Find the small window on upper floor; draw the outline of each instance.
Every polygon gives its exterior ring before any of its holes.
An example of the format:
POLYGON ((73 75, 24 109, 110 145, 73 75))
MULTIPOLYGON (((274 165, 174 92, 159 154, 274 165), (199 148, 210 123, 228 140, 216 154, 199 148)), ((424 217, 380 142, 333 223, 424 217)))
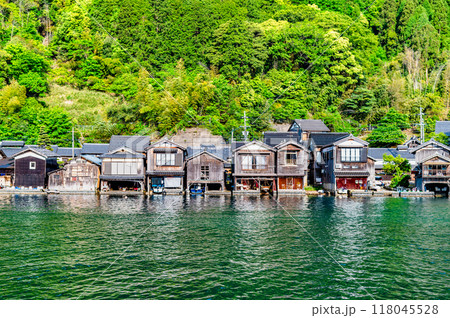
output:
POLYGON ((36 162, 32 161, 29 163, 29 169, 35 170, 36 168, 36 162))
POLYGON ((286 165, 295 165, 297 160, 297 153, 295 152, 287 152, 286 155, 286 165))

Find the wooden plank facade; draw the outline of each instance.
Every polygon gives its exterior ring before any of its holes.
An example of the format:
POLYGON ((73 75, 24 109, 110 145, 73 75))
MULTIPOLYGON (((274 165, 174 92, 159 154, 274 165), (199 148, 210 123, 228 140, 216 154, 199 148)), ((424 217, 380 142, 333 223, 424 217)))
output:
POLYGON ((186 159, 186 178, 187 182, 186 189, 188 192, 193 185, 200 185, 203 187, 205 192, 212 191, 225 190, 225 185, 224 181, 225 179, 224 160, 206 151, 204 151, 186 159))
POLYGON ((303 191, 307 183, 308 162, 309 152, 303 145, 291 141, 289 142, 283 143, 275 147, 277 150, 276 170, 277 168, 277 189, 280 193, 287 192, 294 192, 303 191))
POLYGON ((242 146, 234 150, 233 156, 234 170, 234 190, 237 192, 252 192, 256 193, 263 192, 273 192, 277 191, 276 182, 276 150, 273 148, 259 141, 253 141, 242 146))
POLYGON ((185 166, 186 150, 185 148, 165 138, 148 147, 147 152, 147 183, 149 191, 156 193, 165 193, 169 192, 176 193, 182 193, 184 190, 184 184, 185 166))
POLYGON ((16 187, 33 188, 45 188, 47 184, 47 173, 52 171, 58 169, 57 159, 57 155, 54 153, 45 149, 39 149, 29 148, 18 153, 14 157, 14 184, 16 187))
POLYGON ((64 168, 54 171, 49 174, 48 189, 52 191, 83 191, 94 192, 98 190, 100 183, 100 168, 98 165, 81 158, 77 158, 64 166, 64 168))

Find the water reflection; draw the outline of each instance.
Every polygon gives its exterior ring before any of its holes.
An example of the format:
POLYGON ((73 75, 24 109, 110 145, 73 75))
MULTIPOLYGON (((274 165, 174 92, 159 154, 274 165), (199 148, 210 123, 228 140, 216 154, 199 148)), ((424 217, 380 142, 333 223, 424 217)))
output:
POLYGON ((112 196, 13 195, 0 197, 0 299, 40 299, 75 298, 84 292, 85 298, 112 299, 132 298, 147 299, 351 299, 370 299, 361 285, 377 298, 448 298, 448 234, 449 208, 447 200, 386 198, 339 199, 328 197, 307 197, 279 196, 276 201, 268 196, 112 196), (121 256, 90 289, 86 289, 118 256, 121 256))

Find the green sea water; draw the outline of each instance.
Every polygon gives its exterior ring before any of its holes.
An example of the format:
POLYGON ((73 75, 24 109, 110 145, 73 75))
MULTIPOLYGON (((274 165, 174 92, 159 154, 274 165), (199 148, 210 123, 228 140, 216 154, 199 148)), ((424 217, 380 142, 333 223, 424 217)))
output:
POLYGON ((450 266, 449 239, 450 201, 446 199, 408 198, 362 198, 342 199, 331 197, 280 197, 278 202, 269 197, 225 196, 194 197, 170 196, 141 197, 53 195, 46 196, 18 195, 0 195, 0 299, 450 299, 450 266))

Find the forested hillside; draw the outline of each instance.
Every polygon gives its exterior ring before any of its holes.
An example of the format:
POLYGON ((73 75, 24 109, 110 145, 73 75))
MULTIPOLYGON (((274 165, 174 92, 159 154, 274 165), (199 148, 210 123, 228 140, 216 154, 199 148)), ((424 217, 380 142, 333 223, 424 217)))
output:
POLYGON ((52 0, 0 0, 0 139, 24 139, 29 143, 39 142, 39 136, 45 130, 54 144, 69 145, 71 126, 75 126, 78 139, 85 142, 106 141, 111 134, 167 134, 186 127, 200 126, 229 138, 233 128, 238 136, 244 110, 250 119, 252 137, 257 137, 273 123, 284 123, 296 118, 320 118, 335 131, 349 131, 359 135, 370 125, 378 126, 368 137, 373 145, 394 145, 406 138, 404 131, 417 122, 420 106, 425 111, 428 134, 434 130, 434 120, 448 120, 450 103, 450 55, 449 0, 52 0))

